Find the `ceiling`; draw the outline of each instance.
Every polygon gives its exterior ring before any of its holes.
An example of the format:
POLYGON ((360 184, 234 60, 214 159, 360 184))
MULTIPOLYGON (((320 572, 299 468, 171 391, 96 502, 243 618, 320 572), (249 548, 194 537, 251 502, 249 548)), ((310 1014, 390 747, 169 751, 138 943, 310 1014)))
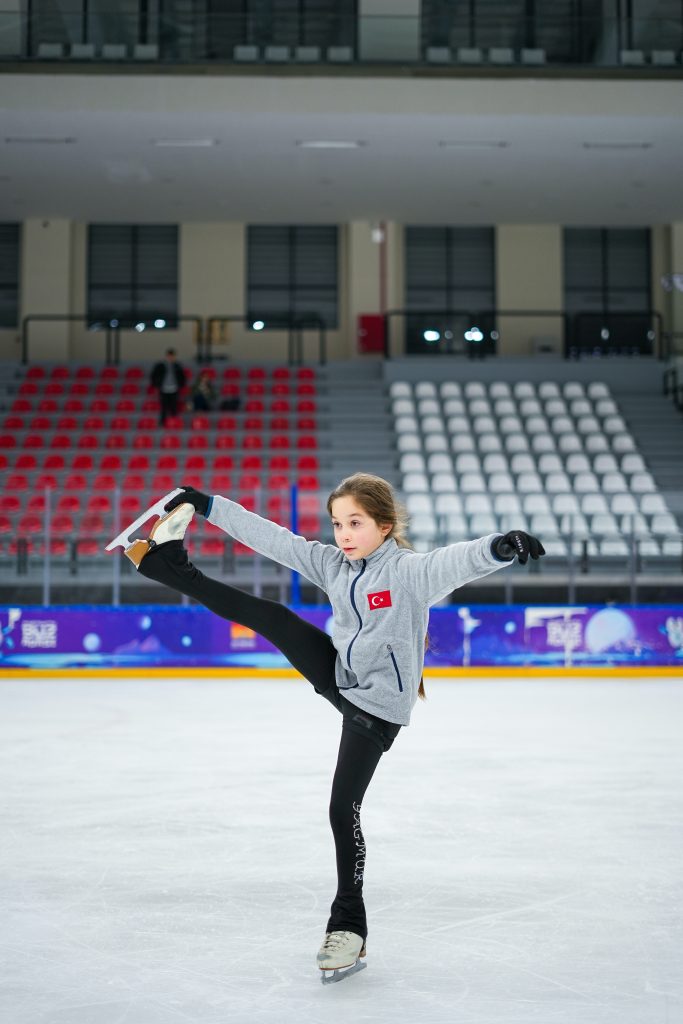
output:
POLYGON ((253 223, 338 223, 353 220, 395 220, 407 223, 474 223, 651 224, 683 221, 683 81, 602 80, 325 77, 261 75, 73 74, 0 74, 0 220, 22 220, 29 217, 62 217, 79 221, 124 222, 239 221, 253 223), (306 140, 359 141, 362 145, 350 150, 303 150, 297 143, 306 140), (214 145, 197 148, 158 147, 154 140, 216 140, 214 145))

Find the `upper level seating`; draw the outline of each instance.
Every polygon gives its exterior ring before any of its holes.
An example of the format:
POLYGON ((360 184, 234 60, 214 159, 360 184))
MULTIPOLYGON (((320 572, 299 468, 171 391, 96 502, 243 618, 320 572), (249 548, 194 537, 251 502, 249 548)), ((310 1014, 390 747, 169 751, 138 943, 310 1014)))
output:
POLYGON ((679 555, 682 548, 677 524, 666 505, 605 382, 530 383, 426 382, 393 382, 390 391, 403 485, 413 536, 426 542, 451 541, 521 526, 540 536, 549 554, 565 556, 568 536, 576 538, 577 549, 589 537, 589 551, 598 555, 629 557, 629 535, 636 535, 642 556, 679 555))

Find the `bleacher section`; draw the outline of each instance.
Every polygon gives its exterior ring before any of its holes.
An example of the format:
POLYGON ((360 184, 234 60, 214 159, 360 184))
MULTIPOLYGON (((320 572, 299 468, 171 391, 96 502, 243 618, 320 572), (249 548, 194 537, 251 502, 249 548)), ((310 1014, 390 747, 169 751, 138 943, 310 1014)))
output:
MULTIPOLYGON (((158 397, 148 384, 149 367, 33 366, 19 382, 0 423, 0 465, 5 483, 0 498, 0 539, 9 555, 15 554, 18 540, 29 542, 30 549, 40 554, 45 526, 46 489, 50 489, 52 554, 73 556, 72 542, 80 559, 101 555, 103 543, 115 532, 116 487, 120 489, 122 518, 133 519, 162 493, 182 483, 233 496, 247 508, 257 509, 275 521, 290 525, 290 488, 298 486, 298 532, 316 537, 321 529, 319 489, 318 384, 313 368, 265 367, 210 369, 220 401, 238 400, 237 410, 200 413, 186 411, 158 426, 158 397)), ((223 555, 226 535, 204 523, 198 553, 209 556, 223 555)))
POLYGON ((411 519, 411 535, 424 548, 523 525, 542 538, 549 556, 567 557, 569 540, 576 555, 586 549, 592 557, 627 559, 633 535, 641 558, 681 557, 681 541, 678 527, 640 453, 607 384, 600 382, 480 382, 393 381, 389 387, 400 459, 403 492, 411 519))

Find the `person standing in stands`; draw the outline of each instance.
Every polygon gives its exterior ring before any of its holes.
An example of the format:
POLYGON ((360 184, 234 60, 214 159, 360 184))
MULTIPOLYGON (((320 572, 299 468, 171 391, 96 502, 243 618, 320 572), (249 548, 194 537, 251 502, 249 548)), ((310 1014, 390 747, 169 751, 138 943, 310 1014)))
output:
POLYGON ((164 425, 167 417, 178 415, 178 400, 179 394, 186 382, 186 375, 183 368, 176 358, 176 351, 170 347, 166 352, 165 359, 156 363, 152 369, 150 376, 150 384, 158 390, 160 403, 160 426, 164 425))

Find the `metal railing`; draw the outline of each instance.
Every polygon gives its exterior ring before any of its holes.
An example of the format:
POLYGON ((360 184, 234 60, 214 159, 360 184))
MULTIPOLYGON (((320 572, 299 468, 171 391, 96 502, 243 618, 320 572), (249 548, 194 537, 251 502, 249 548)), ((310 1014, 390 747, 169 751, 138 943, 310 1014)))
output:
POLYGON ((388 311, 385 315, 385 357, 390 359, 392 354, 447 355, 461 355, 470 358, 483 358, 497 354, 508 333, 527 342, 527 355, 539 354, 545 351, 557 351, 566 359, 579 358, 583 355, 628 355, 651 356, 661 360, 668 358, 670 349, 668 337, 663 330, 663 317, 657 310, 597 313, 586 311, 570 313, 561 310, 451 309, 404 309, 388 311))

